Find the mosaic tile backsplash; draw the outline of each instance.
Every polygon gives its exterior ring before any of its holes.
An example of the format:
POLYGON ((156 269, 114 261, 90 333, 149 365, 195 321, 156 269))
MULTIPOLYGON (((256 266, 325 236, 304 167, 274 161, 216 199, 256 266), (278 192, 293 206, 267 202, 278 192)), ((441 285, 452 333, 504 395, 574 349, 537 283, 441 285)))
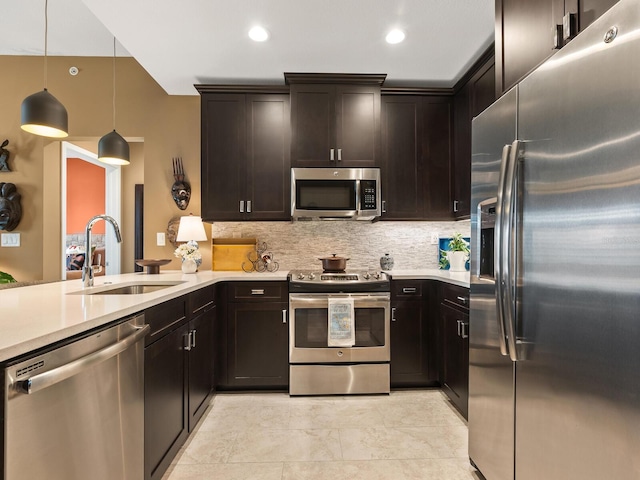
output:
POLYGON ((266 222, 221 222, 212 224, 212 238, 256 238, 261 242, 265 242, 279 264, 281 270, 306 269, 321 269, 321 263, 317 258, 329 256, 334 253, 350 259, 347 264, 349 270, 365 269, 380 270, 379 258, 388 252, 395 260, 394 270, 409 269, 438 268, 438 245, 431 245, 431 234, 436 233, 442 237, 448 237, 455 233, 461 233, 467 238, 470 234, 470 220, 455 222, 397 222, 387 221, 374 223, 342 221, 266 222))

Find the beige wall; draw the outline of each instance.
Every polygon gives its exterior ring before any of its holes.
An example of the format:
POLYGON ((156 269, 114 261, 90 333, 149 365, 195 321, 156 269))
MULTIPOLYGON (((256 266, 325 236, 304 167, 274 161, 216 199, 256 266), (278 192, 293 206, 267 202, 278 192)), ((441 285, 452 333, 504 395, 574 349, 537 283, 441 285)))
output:
MULTIPOLYGON (((200 214, 200 121, 199 96, 168 96, 133 58, 117 58, 116 129, 132 143, 132 164, 122 170, 122 228, 123 234, 122 271, 133 271, 133 242, 134 184, 145 184, 144 234, 145 238, 145 258, 172 258, 172 246, 155 247, 156 232, 164 232, 170 218, 184 213, 177 208, 169 193, 173 182, 171 157, 182 156, 187 178, 192 183, 192 200, 186 213, 200 214)), ((20 104, 25 97, 43 89, 43 57, 0 56, 3 74, 0 78, 0 140, 9 139, 12 172, 0 172, 0 182, 14 182, 22 196, 23 217, 15 232, 21 233, 21 246, 17 248, 0 247, 0 270, 10 273, 19 280, 60 279, 61 226, 60 213, 60 142, 25 133, 20 128, 20 104)), ((88 57, 49 57, 47 87, 66 107, 69 115, 69 141, 95 152, 98 138, 112 130, 112 59, 88 57), (79 74, 72 77, 68 72, 70 66, 78 66, 79 74)), ((177 259, 165 268, 180 268, 177 259)), ((210 262, 210 253, 204 248, 205 262, 210 262)))

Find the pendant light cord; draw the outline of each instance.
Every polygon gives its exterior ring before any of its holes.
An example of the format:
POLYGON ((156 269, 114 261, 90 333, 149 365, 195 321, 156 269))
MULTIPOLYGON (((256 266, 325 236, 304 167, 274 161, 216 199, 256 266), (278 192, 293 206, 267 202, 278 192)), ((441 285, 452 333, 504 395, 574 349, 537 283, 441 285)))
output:
POLYGON ((44 89, 47 90, 47 50, 48 28, 48 0, 45 0, 45 31, 44 54, 44 89))
POLYGON ((113 110, 113 128, 115 132, 116 120, 116 39, 114 35, 113 46, 113 106, 112 104, 113 110))

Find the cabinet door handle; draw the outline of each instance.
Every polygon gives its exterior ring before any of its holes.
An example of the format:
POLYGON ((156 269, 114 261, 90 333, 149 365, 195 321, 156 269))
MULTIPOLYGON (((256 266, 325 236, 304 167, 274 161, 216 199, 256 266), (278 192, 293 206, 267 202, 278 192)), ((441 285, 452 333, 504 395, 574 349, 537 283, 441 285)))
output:
POLYGON ((457 335, 460 336, 461 336, 461 321, 459 320, 457 320, 457 335))
POLYGON ((458 296, 457 295, 457 300, 464 304, 468 303, 467 302, 467 298, 466 297, 458 296))
POLYGON ((252 209, 251 211, 251 203, 252 203, 249 199, 246 203, 246 211, 247 213, 251 213, 252 209))
POLYGON ((396 307, 393 307, 391 310, 391 321, 395 322, 396 320, 395 315, 396 311, 396 307))
POLYGON ((195 329, 191 331, 191 348, 195 348, 196 346, 196 331, 195 329))
POLYGON ((459 202, 458 200, 454 200, 453 203, 453 212, 458 212, 459 208, 459 202))
POLYGON ((252 289, 251 291, 251 295, 264 295, 265 291, 264 289, 252 289))
POLYGON ((244 200, 241 200, 239 203, 239 209, 240 213, 244 213, 245 211, 245 204, 244 200))
POLYGON ((405 287, 402 289, 403 293, 416 293, 417 290, 416 287, 405 287))
POLYGON ((382 213, 386 213, 387 209, 386 211, 386 201, 382 201, 382 213))
POLYGON ((337 161, 340 162, 342 161, 342 150, 343 149, 339 148, 337 150, 338 155, 337 156, 337 161))
POLYGON ((287 323, 287 311, 288 310, 284 309, 282 311, 282 323, 285 324, 287 323))
POLYGON ((465 339, 468 338, 467 327, 468 329, 468 323, 464 322, 465 321, 460 321, 461 327, 461 338, 465 339))
POLYGON ((185 342, 184 346, 184 350, 189 351, 191 350, 191 343, 192 331, 191 331, 187 333, 189 334, 185 334, 184 337, 185 342))
POLYGON ((332 147, 330 150, 330 161, 334 161, 335 159, 334 150, 332 147))

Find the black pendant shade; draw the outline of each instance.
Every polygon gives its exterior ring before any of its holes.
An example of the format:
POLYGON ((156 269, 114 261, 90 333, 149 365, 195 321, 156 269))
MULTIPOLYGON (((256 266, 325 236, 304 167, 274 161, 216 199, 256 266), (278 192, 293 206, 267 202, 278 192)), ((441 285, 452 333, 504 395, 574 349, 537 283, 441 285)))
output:
POLYGON ((24 99, 21 106, 21 128, 30 133, 43 136, 57 138, 64 138, 68 136, 68 115, 64 106, 51 94, 46 89, 31 95, 24 99))
POLYGON ((113 165, 129 165, 130 149, 128 144, 124 138, 114 130, 113 131, 105 135, 99 140, 98 147, 98 160, 105 163, 113 165))

